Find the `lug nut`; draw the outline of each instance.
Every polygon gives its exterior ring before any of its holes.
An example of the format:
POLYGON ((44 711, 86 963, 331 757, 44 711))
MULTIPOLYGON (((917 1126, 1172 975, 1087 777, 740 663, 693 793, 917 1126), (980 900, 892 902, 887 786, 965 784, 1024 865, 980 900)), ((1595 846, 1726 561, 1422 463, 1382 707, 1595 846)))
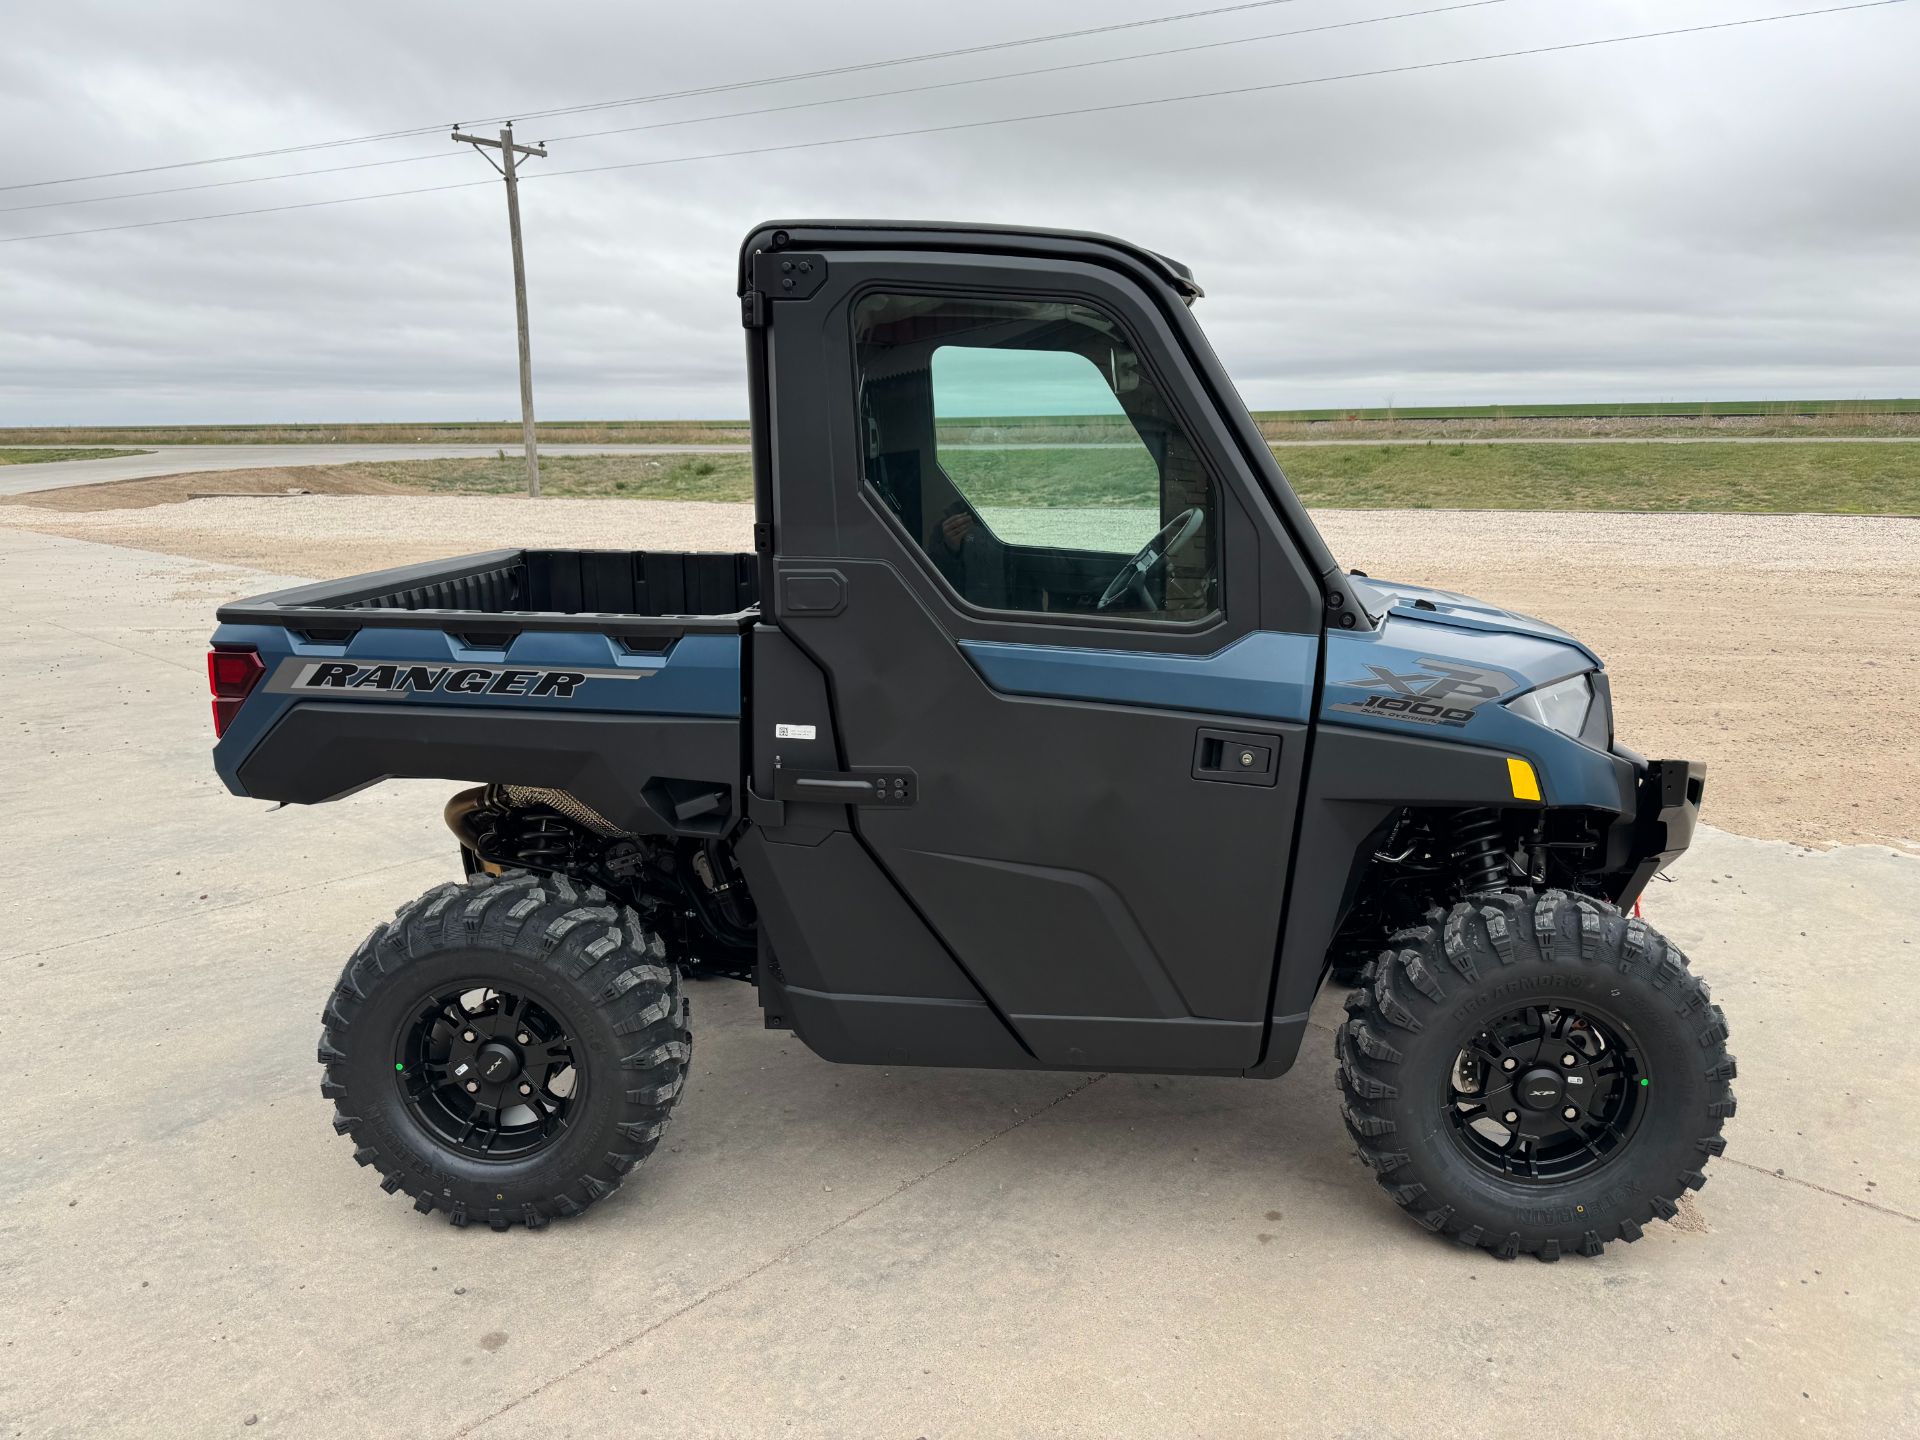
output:
POLYGON ((1577 1120, 1579 1112, 1574 1106, 1568 1106, 1563 1111, 1563 1118, 1569 1121, 1577 1120))
POLYGON ((531 1095, 531 1084, 523 1083, 518 1086, 520 1095, 531 1095))
POLYGON ((1577 1056, 1571 1052, 1563 1055, 1561 1063, 1567 1067, 1573 1067, 1577 1062, 1577 1056))
POLYGON ((463 1032, 463 1040, 467 1042, 472 1042, 476 1039, 476 1035, 474 1031, 470 1029, 463 1032))
MULTIPOLYGON (((530 1036, 523 1032, 516 1035, 517 1043, 524 1045, 530 1043, 530 1036)), ((1567 1063, 1572 1063, 1570 1058, 1567 1063)))
POLYGON ((467 1081, 465 1087, 469 1093, 476 1092, 479 1088, 477 1082, 471 1081, 467 1081))
POLYGON ((1517 1062, 1514 1058, 1509 1057, 1502 1060, 1501 1064, 1504 1071, 1511 1071, 1517 1068, 1517 1062))
POLYGON ((1519 1116, 1517 1111, 1510 1110, 1505 1113, 1503 1118, 1505 1122, 1510 1125, 1518 1123, 1519 1116))

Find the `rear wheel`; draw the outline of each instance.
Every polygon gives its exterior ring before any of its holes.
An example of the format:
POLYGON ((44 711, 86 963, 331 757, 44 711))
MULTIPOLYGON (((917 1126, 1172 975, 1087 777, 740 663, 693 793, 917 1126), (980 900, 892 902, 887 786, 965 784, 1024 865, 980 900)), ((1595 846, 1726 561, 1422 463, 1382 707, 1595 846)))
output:
POLYGON ((1459 903, 1400 933, 1362 976, 1337 1041, 1345 1120, 1363 1158, 1392 1197, 1428 1229, 1509 1259, 1526 1252, 1550 1261, 1571 1250, 1594 1256, 1612 1239, 1636 1240, 1651 1219, 1672 1219, 1682 1192, 1702 1186, 1706 1160, 1723 1152, 1722 1125, 1734 1112, 1725 1018, 1680 951, 1644 923, 1586 895, 1518 890, 1459 903))
POLYGON ((357 1162, 377 1168, 387 1191, 405 1190, 420 1211, 442 1210, 456 1226, 483 1219, 496 1230, 577 1213, 612 1190, 656 1144, 683 1083, 691 1038, 675 972, 659 939, 601 891, 557 877, 514 872, 442 886, 412 902, 368 938, 349 961, 326 1009, 318 1056, 326 1069, 321 1092, 336 1102, 335 1130, 353 1137, 357 1162))

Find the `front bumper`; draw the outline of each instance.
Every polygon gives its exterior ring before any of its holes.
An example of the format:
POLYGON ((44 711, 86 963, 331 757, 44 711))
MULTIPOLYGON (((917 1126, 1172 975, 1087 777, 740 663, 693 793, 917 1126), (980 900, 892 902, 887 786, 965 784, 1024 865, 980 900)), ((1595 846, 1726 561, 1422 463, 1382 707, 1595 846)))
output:
POLYGON ((1689 847, 1698 821, 1706 770, 1704 762, 1683 760, 1642 761, 1628 754, 1637 771, 1632 816, 1623 816, 1618 828, 1623 831, 1624 866, 1613 873, 1620 877, 1620 889, 1613 899, 1622 909, 1632 905, 1652 878, 1689 847))

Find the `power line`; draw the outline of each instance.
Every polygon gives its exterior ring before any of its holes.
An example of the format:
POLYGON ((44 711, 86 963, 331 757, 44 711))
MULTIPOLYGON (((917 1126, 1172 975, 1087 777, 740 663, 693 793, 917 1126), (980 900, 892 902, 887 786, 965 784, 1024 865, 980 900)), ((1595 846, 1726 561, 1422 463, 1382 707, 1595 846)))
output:
POLYGON ((1493 53, 1207 91, 874 133, 650 160, 623 162, 542 172, 541 179, 821 148, 893 138, 905 138, 1131 110, 1209 99, 1225 98, 1347 81, 1445 69, 1476 63, 1589 49, 1640 41, 1743 28, 1774 22, 1815 17, 1902 4, 1908 0, 1856 0, 1850 3, 1808 10, 1493 53))
MULTIPOLYGON (((1296 2, 1292 0, 1243 0, 1239 3, 1054 33, 762 78, 518 113, 517 117, 495 116, 471 124, 499 124, 513 117, 522 121, 655 103, 960 57, 1261 9, 1296 2)), ((76 183, 263 158, 441 133, 448 126, 436 124, 318 142, 77 176, 0 185, 0 192, 76 183)))
POLYGON ((167 171, 281 156, 439 133, 448 127, 435 125, 241 153, 82 175, 0 185, 0 192, 39 188, 156 173, 167 171))
MULTIPOLYGON (((1146 99, 783 144, 548 171, 526 177, 527 181, 824 148, 896 138, 914 137, 1232 97, 1355 80, 1440 70, 1479 63, 1583 50, 1650 40, 1715 32, 1905 4, 1909 0, 1857 0, 1851 3, 1813 9, 1478 55, 1146 99)), ((492 182, 477 181, 337 198, 228 212, 0 238, 0 244, 148 228, 298 210, 470 188, 492 182)))
MULTIPOLYGON (((59 232, 44 232, 21 236, 0 237, 0 244, 166 226, 213 220, 295 211, 488 186, 492 182, 481 180, 431 186, 254 208, 242 210, 128 223, 59 232)), ((575 172, 545 172, 549 174, 575 172)))
POLYGON ((1296 0, 1248 0, 1235 4, 1112 23, 1020 39, 928 52, 896 59, 857 63, 753 81, 731 82, 666 94, 623 98, 532 112, 532 118, 547 118, 654 103, 659 100, 687 98, 810 79, 825 78, 908 64, 971 56, 1001 50, 1114 33, 1291 4, 1296 0))
POLYGON ((576 140, 647 131, 729 119, 754 117, 871 99, 893 98, 998 81, 1063 73, 1137 61, 1189 54, 1284 38, 1324 33, 1507 3, 1512 0, 1461 0, 1453 4, 1262 34, 1048 66, 874 92, 779 105, 709 117, 671 120, 553 137, 554 142, 576 140))
MULTIPOLYGON (((547 144, 682 127, 945 90, 1208 51, 1287 38, 1352 29, 1508 3, 1512 0, 1460 0, 1453 4, 1216 41, 1000 73, 724 113, 552 136, 540 143, 547 144)), ((452 158, 446 151, 306 170, 67 200, 40 201, 0 208, 0 214, 88 205, 216 189, 452 158)))
POLYGON ((190 193, 275 181, 458 158, 449 151, 423 154, 242 178, 62 200, 39 201, 21 205, 0 207, 0 214, 13 213, 50 208, 66 208, 183 193, 190 193))

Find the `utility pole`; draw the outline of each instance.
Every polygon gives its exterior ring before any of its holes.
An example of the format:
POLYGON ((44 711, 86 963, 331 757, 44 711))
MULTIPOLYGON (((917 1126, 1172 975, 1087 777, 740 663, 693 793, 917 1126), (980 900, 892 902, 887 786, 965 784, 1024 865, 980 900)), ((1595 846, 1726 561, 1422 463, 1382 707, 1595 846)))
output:
POLYGON ((505 181, 512 255, 518 337, 519 372, 524 443, 529 497, 539 497, 540 483, 532 386, 528 313, 518 193, 516 160, 520 154, 546 158, 545 145, 524 145, 515 143, 511 121, 494 140, 467 134, 455 129, 451 137, 457 142, 468 143, 497 169, 505 181), (499 149, 502 159, 496 164, 485 149, 499 149))

